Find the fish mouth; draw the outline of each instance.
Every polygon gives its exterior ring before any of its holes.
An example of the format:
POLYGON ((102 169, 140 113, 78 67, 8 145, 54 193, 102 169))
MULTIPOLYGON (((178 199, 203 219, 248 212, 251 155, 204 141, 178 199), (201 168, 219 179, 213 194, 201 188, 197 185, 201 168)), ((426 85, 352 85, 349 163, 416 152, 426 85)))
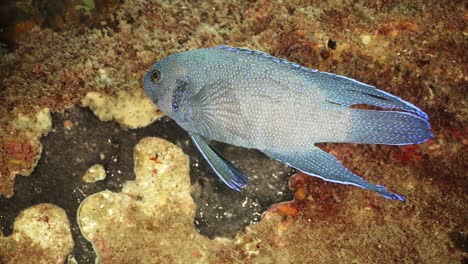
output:
POLYGON ((159 110, 166 114, 168 116, 172 119, 176 119, 173 117, 175 117, 172 113, 172 109, 169 103, 166 103, 167 100, 163 98, 162 97, 159 101, 156 95, 154 95, 155 101, 153 101, 159 110))
POLYGON ((152 90, 152 84, 149 78, 150 78, 148 74, 146 74, 143 79, 143 87, 146 95, 156 104, 157 100, 157 96, 155 94, 152 90))

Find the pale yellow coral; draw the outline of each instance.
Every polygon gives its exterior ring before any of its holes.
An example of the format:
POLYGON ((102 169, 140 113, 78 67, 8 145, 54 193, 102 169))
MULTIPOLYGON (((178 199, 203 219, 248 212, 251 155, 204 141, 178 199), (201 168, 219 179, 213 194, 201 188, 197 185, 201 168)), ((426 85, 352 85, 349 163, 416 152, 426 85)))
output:
POLYGON ((2 263, 63 263, 63 261, 70 252, 74 245, 67 216, 63 209, 51 204, 39 204, 24 210, 16 219, 12 236, 4 237, 0 234, 0 259, 2 263), (30 256, 37 256, 33 260, 30 256))
POLYGON ((113 97, 96 92, 89 92, 82 100, 82 106, 89 107, 101 121, 110 121, 114 120, 124 126, 132 129, 146 126, 150 124, 155 120, 163 116, 163 115, 149 99, 138 89, 131 93, 122 91, 117 92, 117 97, 113 97))

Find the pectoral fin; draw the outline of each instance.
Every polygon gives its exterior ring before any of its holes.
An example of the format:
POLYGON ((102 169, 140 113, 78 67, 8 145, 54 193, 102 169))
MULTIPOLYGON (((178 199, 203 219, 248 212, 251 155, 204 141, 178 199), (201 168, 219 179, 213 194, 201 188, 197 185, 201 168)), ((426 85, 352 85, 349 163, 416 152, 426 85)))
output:
POLYGON ((313 147, 311 150, 305 153, 294 153, 290 154, 280 153, 273 151, 267 151, 266 154, 273 158, 281 161, 309 175, 317 177, 327 181, 356 186, 374 191, 389 199, 393 199, 403 201, 404 197, 389 191, 383 186, 377 185, 370 183, 353 173, 342 165, 336 158, 317 147, 313 147))
POLYGON ((247 185, 247 181, 248 179, 246 175, 238 169, 230 162, 226 159, 212 146, 202 137, 198 135, 190 134, 191 138, 198 149, 213 170, 222 181, 231 188, 235 190, 239 191, 247 185))
POLYGON ((214 138, 215 136, 223 133, 222 131, 218 131, 218 127, 220 120, 231 120, 233 115, 240 112, 240 104, 233 91, 231 80, 219 79, 213 82, 205 84, 200 90, 190 98, 187 111, 185 115, 186 119, 193 125, 198 134, 208 138, 214 138))

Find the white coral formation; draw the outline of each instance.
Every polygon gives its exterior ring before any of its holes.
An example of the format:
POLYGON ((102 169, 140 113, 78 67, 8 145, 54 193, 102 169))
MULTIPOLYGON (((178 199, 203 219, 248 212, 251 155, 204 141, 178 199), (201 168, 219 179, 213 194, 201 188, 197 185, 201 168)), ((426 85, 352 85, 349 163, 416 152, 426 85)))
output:
POLYGON ((18 114, 17 118, 12 122, 12 126, 19 130, 23 131, 30 134, 31 136, 38 137, 42 135, 46 134, 51 130, 52 126, 52 120, 50 114, 49 108, 43 108, 42 110, 38 111, 34 117, 30 117, 22 114, 18 114))
POLYGON ((0 233, 0 255, 5 262, 1 263, 62 263, 72 249, 74 245, 67 216, 63 209, 51 204, 39 204, 24 210, 16 219, 13 232, 10 236, 5 237, 0 233), (33 260, 30 256, 36 256, 33 260), (11 253, 8 249, 12 249, 11 253))
POLYGON ((207 238, 197 233, 193 225, 195 205, 190 195, 189 164, 187 156, 176 146, 162 139, 156 138, 145 138, 134 148, 136 180, 125 183, 121 193, 116 193, 105 191, 87 197, 82 203, 78 211, 78 219, 80 228, 84 236, 93 243, 99 259, 103 263, 120 263, 124 260, 134 263, 144 263, 151 260, 160 263, 157 259, 163 256, 170 256, 174 263, 206 263, 206 253, 212 242, 207 238), (124 247, 125 254, 119 252, 124 247))
POLYGON ((82 178, 83 181, 87 183, 92 183, 97 181, 104 180, 106 176, 106 172, 104 168, 101 164, 96 164, 88 168, 88 169, 85 173, 82 178))
POLYGON ((117 93, 117 97, 114 97, 96 92, 89 92, 82 100, 82 106, 89 107, 101 121, 112 121, 114 120, 124 126, 133 129, 147 126, 157 119, 164 116, 149 99, 144 95, 142 91, 136 90, 131 94, 128 92, 120 91, 117 93))
MULTIPOLYGON (((77 218, 81 231, 85 238, 91 241, 98 256, 97 262, 104 263, 234 263, 241 258, 257 258, 261 250, 271 249, 271 245, 263 243, 263 239, 252 229, 239 233, 236 239, 219 238, 211 240, 197 232, 193 224, 195 205, 190 194, 190 183, 188 158, 178 147, 160 138, 144 138, 136 146, 134 151, 136 180, 125 183, 121 193, 116 193, 105 191, 87 197, 82 203, 79 209, 77 218)), ((275 225, 275 220, 269 219, 264 224, 257 224, 269 230, 268 240, 274 240, 277 236, 275 225)))

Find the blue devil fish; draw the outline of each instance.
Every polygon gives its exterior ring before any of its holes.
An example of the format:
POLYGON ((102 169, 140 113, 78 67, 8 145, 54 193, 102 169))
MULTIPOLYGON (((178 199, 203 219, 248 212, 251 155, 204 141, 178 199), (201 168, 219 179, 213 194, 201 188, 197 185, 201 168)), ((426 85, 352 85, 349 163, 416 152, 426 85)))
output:
POLYGON ((313 145, 322 142, 344 142, 378 144, 401 145, 423 143, 432 137, 427 114, 412 104, 376 88, 349 78, 306 68, 259 51, 223 46, 183 52, 171 55, 154 64, 143 79, 145 92, 159 108, 189 133, 195 145, 221 180, 233 189, 239 190, 247 184, 247 176, 236 168, 209 143, 214 140, 242 147, 258 149, 270 157, 287 164, 309 175, 319 177, 327 181, 353 185, 374 191, 389 199, 405 200, 402 196, 388 191, 385 187, 370 183, 348 170, 334 157, 313 145), (393 110, 390 111, 366 110, 350 108, 354 104, 365 104, 393 110))

